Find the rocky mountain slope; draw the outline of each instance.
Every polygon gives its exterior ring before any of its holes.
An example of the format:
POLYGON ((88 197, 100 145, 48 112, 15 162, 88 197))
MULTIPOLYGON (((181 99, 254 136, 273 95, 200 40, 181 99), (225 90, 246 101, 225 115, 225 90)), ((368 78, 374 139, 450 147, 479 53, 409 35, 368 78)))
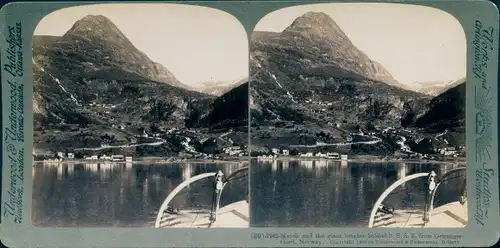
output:
POLYGON ((372 122, 388 125, 396 125, 413 118, 422 112, 429 97, 405 89, 378 63, 372 60, 355 47, 338 25, 327 14, 310 12, 298 18, 281 33, 257 32, 252 35, 251 44, 251 75, 252 117, 257 121, 278 119, 296 121, 304 120, 365 123, 372 122))
POLYGON ((238 86, 233 88, 213 102, 209 108, 208 114, 201 118, 201 125, 207 125, 213 128, 243 126, 247 126, 248 122, 248 83, 243 83, 238 86))
POLYGON ((205 82, 199 87, 201 88, 197 91, 210 95, 219 96, 225 93, 224 90, 225 92, 226 87, 228 87, 228 83, 226 82, 205 82))
POLYGON ((447 90, 431 100, 428 111, 415 122, 417 126, 428 129, 434 129, 440 131, 447 129, 461 128, 465 128, 465 108, 466 82, 463 82, 447 90))
MULTIPOLYGON (((166 132, 174 128, 179 129, 195 128, 210 125, 225 121, 217 118, 212 118, 213 123, 202 120, 202 116, 214 115, 211 112, 224 111, 213 107, 217 97, 195 91, 178 81, 168 69, 150 59, 142 52, 136 48, 110 20, 103 16, 89 15, 76 22, 69 31, 61 37, 47 36, 33 36, 34 95, 35 145, 41 148, 68 146, 73 148, 98 146, 104 144, 118 144, 129 143, 138 135, 166 132), (72 126, 71 130, 82 133, 81 140, 75 139, 75 134, 64 136, 67 125, 72 126), (43 134, 56 132, 62 135, 49 136, 43 134)), ((227 107, 216 105, 221 108, 227 107)))
MULTIPOLYGON (((340 144, 351 143, 366 146, 379 146, 374 150, 391 153, 398 145, 399 134, 387 135, 385 130, 389 128, 402 130, 428 124, 433 121, 434 111, 441 110, 432 96, 414 91, 396 81, 382 65, 372 60, 355 46, 335 22, 326 13, 308 12, 298 18, 281 33, 267 32, 253 32, 250 44, 250 100, 252 131, 252 144, 254 150, 263 147, 296 146, 306 145, 313 148, 317 144, 340 144), (352 134, 364 132, 377 133, 377 137, 352 134)), ((429 129, 423 133, 414 135, 414 139, 435 135, 427 132, 434 131, 429 129)), ((452 117, 442 116, 446 119, 452 117)))
POLYGON ((69 111, 74 111, 76 116, 86 116, 87 121, 99 123, 101 118, 93 115, 100 111, 89 109, 90 105, 112 105, 113 111, 116 115, 108 118, 148 119, 152 121, 171 121, 178 122, 186 112, 188 105, 193 101, 210 97, 191 91, 185 90, 186 86, 179 82, 166 68, 151 60, 131 43, 110 20, 103 16, 86 16, 75 23, 71 29, 61 37, 34 37, 33 55, 36 96, 34 100, 35 113, 39 117, 44 117, 49 120, 57 119, 69 123, 83 123, 79 120, 74 120, 65 114, 69 111), (61 109, 57 112, 58 105, 61 109), (160 115, 158 109, 162 110, 160 115))
POLYGON ((238 80, 230 83, 226 82, 204 82, 197 91, 210 95, 219 96, 221 96, 233 89, 243 84, 248 82, 248 78, 243 78, 245 79, 238 80))
POLYGON ((465 78, 461 78, 463 79, 456 80, 449 82, 418 82, 413 85, 412 85, 407 89, 413 90, 420 93, 429 95, 433 96, 437 96, 449 89, 454 87, 460 84, 465 82, 465 78))

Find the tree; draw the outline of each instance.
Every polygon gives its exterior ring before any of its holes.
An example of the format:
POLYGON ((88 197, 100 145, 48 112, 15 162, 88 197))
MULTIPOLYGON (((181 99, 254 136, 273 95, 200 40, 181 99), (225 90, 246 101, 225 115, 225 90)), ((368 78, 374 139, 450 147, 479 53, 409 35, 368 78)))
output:
POLYGON ((368 131, 372 131, 376 130, 376 129, 375 125, 371 122, 370 122, 366 124, 366 128, 368 131))
POLYGON ((150 128, 151 132, 156 133, 160 132, 160 130, 159 126, 155 123, 154 123, 150 125, 150 128))

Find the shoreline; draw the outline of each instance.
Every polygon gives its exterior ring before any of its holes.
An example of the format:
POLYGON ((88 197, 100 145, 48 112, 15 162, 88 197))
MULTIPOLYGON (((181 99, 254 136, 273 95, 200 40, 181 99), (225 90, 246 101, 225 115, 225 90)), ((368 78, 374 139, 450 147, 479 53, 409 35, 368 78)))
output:
POLYGON ((440 160, 426 160, 404 159, 383 159, 374 157, 366 158, 353 158, 345 160, 337 159, 324 158, 312 157, 306 157, 284 156, 273 158, 264 158, 260 159, 257 157, 251 157, 252 160, 257 160, 265 162, 266 161, 271 161, 275 160, 282 161, 321 161, 352 162, 375 163, 408 163, 431 164, 454 164, 465 165, 467 162, 465 158, 461 158, 461 160, 450 161, 440 160))
POLYGON ((33 165, 54 164, 65 164, 69 165, 80 164, 173 164, 182 163, 201 164, 205 163, 216 164, 238 164, 248 162, 248 160, 210 160, 202 159, 170 160, 163 159, 157 158, 152 159, 145 159, 130 161, 131 162, 123 161, 96 160, 90 160, 78 159, 58 161, 33 161, 33 165))
POLYGON ((383 159, 374 157, 364 158, 351 158, 346 160, 326 158, 309 157, 281 156, 274 158, 264 158, 260 159, 257 157, 246 157, 246 159, 241 159, 241 157, 225 160, 217 159, 219 160, 199 159, 182 159, 170 160, 158 158, 148 158, 136 160, 130 162, 124 161, 94 160, 75 159, 71 160, 53 161, 33 161, 33 165, 54 164, 67 164, 71 165, 76 164, 180 164, 184 163, 199 164, 207 163, 216 164, 233 164, 248 163, 252 160, 256 160, 264 162, 279 161, 328 161, 343 162, 374 163, 408 163, 431 164, 453 164, 466 165, 467 161, 463 158, 454 161, 436 160, 392 159, 383 159))

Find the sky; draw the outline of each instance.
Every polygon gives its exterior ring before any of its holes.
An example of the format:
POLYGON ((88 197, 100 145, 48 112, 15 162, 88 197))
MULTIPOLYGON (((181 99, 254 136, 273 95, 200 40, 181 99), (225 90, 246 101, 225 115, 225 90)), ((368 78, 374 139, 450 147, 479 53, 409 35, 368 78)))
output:
POLYGON ((323 12, 331 17, 346 34, 355 46, 366 54, 372 59, 382 64, 393 76, 399 82, 405 84, 411 84, 415 82, 449 82, 465 77, 466 73, 466 37, 462 27, 458 20, 446 12, 433 8, 414 5, 371 3, 332 3, 328 4, 320 4, 296 6, 278 10, 267 15, 259 21, 254 30, 281 32, 298 17, 310 11, 323 12))
POLYGON ((218 10, 205 7, 173 4, 99 4, 67 8, 56 11, 44 17, 39 23, 35 30, 33 35, 50 35, 61 36, 70 29, 75 22, 87 15, 103 15, 110 19, 128 38, 136 47, 147 55, 150 59, 163 65, 174 74, 177 79, 186 85, 197 86, 204 82, 231 82, 248 77, 248 39, 245 29, 237 19, 228 13, 218 10))

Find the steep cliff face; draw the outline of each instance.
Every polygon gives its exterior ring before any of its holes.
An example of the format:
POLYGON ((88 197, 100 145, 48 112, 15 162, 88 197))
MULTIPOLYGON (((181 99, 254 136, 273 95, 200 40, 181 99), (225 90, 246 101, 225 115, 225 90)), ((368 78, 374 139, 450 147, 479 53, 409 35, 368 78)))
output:
POLYGON ((206 115, 202 118, 200 123, 204 126, 208 125, 215 128, 222 127, 238 127, 247 126, 248 122, 248 108, 249 104, 248 91, 248 83, 243 83, 229 91, 220 97, 217 98, 210 106, 206 115))
POLYGON ((88 15, 79 20, 61 37, 35 37, 33 48, 34 77, 35 81, 34 88, 35 96, 34 100, 35 114, 46 122, 80 123, 83 119, 90 123, 117 122, 111 124, 119 124, 135 118, 137 122, 144 121, 158 121, 166 124, 185 125, 185 120, 192 110, 188 108, 190 102, 211 97, 191 91, 176 79, 172 73, 161 65, 151 60, 142 52, 137 49, 127 38, 110 20, 103 16, 88 15), (112 111, 94 106, 103 105, 116 105, 112 111), (156 113, 158 109, 165 110, 160 114, 156 113))
POLYGON ((432 99, 432 100, 429 104, 428 111, 416 121, 417 126, 429 129, 435 129, 438 131, 442 131, 446 129, 465 128, 465 126, 466 82, 463 82, 449 89, 432 99))
POLYGON ((462 78, 460 79, 451 81, 446 83, 447 82, 418 82, 414 84, 409 86, 408 88, 417 92, 433 96, 437 96, 454 87, 465 82, 467 78, 462 78))
POLYGON ((396 81, 392 76, 380 63, 373 61, 353 44, 337 24, 326 14, 319 12, 309 12, 297 18, 289 27, 287 27, 281 35, 292 39, 294 43, 302 48, 309 47, 309 52, 314 55, 315 49, 323 58, 324 64, 334 65, 344 71, 353 73, 371 80, 383 82, 397 85, 396 81))
POLYGON ((48 146, 65 144, 66 147, 80 147, 97 146, 110 141, 102 139, 104 131, 116 138, 115 142, 130 142, 134 135, 141 134, 143 130, 166 130, 174 128, 196 128, 202 124, 209 126, 226 121, 216 117, 210 119, 214 124, 201 119, 205 116, 213 116, 212 112, 224 112, 228 106, 215 103, 217 97, 195 91, 178 81, 170 71, 160 64, 151 60, 142 51, 138 50, 110 20, 103 16, 89 15, 76 22, 69 31, 61 37, 47 36, 33 36, 33 56, 34 96, 33 102, 35 123, 35 143, 48 146), (74 138, 76 134, 48 138, 46 134, 59 129, 61 125, 78 125, 85 134, 80 141, 74 138))
POLYGON ((119 68, 123 70, 140 76, 152 81, 161 82, 174 86, 189 89, 189 87, 179 82, 170 71, 161 65, 153 61, 145 54, 136 48, 128 39, 107 17, 90 15, 79 20, 61 37, 51 44, 50 48, 41 53, 36 49, 33 53, 44 56, 42 58, 38 57, 37 61, 43 65, 56 63, 65 65, 65 75, 70 79, 76 76, 84 77, 85 74, 110 68, 119 68), (76 64, 70 64, 66 62, 81 62, 76 64))
POLYGON ((355 46, 337 24, 326 13, 310 12, 299 17, 281 33, 263 32, 253 32, 251 39, 250 69, 251 73, 250 87, 252 116, 258 123, 276 119, 296 121, 335 122, 349 121, 363 124, 369 122, 385 125, 401 125, 412 121, 423 113, 430 97, 419 93, 408 90, 394 79, 390 73, 379 63, 372 60, 355 46))
POLYGON ((221 96, 227 93, 233 89, 243 84, 249 83, 248 82, 248 78, 244 78, 239 80, 231 82, 232 83, 224 82, 204 82, 197 91, 207 94, 217 96, 221 96))

